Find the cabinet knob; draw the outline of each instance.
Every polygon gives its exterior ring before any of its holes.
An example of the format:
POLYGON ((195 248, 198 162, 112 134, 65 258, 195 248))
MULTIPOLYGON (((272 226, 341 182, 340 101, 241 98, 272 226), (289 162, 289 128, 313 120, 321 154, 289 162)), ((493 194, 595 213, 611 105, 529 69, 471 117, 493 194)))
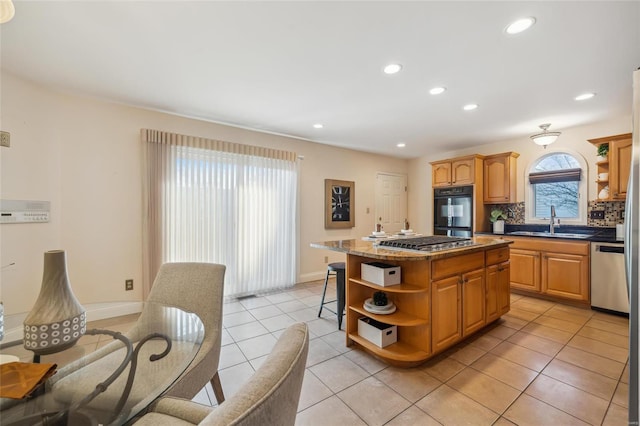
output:
POLYGON ((508 200, 508 196, 505 196, 504 199, 507 200, 508 200))

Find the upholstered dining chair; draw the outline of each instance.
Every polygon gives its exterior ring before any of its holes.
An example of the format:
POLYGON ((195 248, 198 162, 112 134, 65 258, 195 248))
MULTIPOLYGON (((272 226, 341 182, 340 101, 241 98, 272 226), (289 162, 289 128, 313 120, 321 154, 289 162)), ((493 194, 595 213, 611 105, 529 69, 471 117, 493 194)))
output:
POLYGON ((306 323, 297 323, 288 327, 280 337, 269 356, 241 388, 218 407, 209 407, 187 400, 169 397, 161 398, 152 409, 135 423, 136 426, 200 425, 211 426, 256 426, 260 425, 279 426, 294 425, 306 363, 309 341, 308 329, 306 323))
MULTIPOLYGON (((225 266, 211 263, 166 263, 161 266, 148 298, 148 302, 153 302, 178 308, 196 314, 204 324, 204 337, 200 349, 188 367, 164 394, 177 397, 191 399, 210 381, 219 404, 225 401, 217 370, 221 345, 223 298, 225 266)), ((108 357, 114 358, 112 353, 122 347, 119 342, 113 342, 62 368, 49 381, 47 385, 56 388, 56 393, 64 397, 65 391, 78 393, 87 392, 87 389, 78 389, 77 382, 72 379, 73 373, 82 368, 86 375, 86 368, 91 368, 90 363, 99 360, 103 364, 95 363, 103 370, 114 371, 116 367, 108 364, 112 361, 104 361, 108 357), (68 389, 63 389, 66 381, 68 389)), ((124 334, 134 342, 147 332, 137 331, 144 330, 144 321, 154 321, 153 315, 145 308, 132 328, 124 334)), ((116 366, 123 358, 114 359, 116 366)))

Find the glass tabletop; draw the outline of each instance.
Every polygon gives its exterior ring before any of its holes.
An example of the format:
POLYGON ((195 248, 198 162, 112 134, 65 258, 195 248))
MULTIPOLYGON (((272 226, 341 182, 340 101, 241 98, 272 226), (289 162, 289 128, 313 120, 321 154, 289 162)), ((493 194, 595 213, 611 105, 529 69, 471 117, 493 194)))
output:
POLYGON ((0 417, 2 425, 66 424, 74 425, 91 424, 123 424, 141 412, 171 386, 185 370, 198 352, 204 336, 204 327, 197 315, 177 308, 153 303, 146 303, 138 320, 128 332, 120 334, 109 330, 87 330, 87 334, 109 335, 113 338, 112 342, 58 370, 34 396, 21 400, 2 399, 0 403, 0 417))

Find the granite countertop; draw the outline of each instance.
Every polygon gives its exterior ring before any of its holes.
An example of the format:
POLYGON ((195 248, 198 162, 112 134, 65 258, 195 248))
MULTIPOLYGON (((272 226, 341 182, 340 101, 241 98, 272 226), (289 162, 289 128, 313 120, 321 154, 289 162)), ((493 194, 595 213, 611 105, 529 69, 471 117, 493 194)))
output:
POLYGON ((561 234, 554 236, 549 235, 549 225, 505 225, 505 234, 494 234, 490 232, 478 232, 474 235, 487 237, 492 236, 505 238, 506 237, 542 238, 565 239, 578 241, 616 243, 623 244, 624 240, 616 239, 616 227, 610 227, 569 226, 561 226, 555 229, 556 234, 561 234), (514 232, 534 232, 537 234, 531 235, 523 235, 511 234, 514 232))
POLYGON ((419 252, 406 250, 392 250, 381 247, 372 242, 353 239, 333 241, 315 242, 310 244, 310 247, 324 249, 383 260, 389 260, 406 261, 434 259, 444 258, 456 255, 470 253, 494 248, 505 247, 513 242, 506 240, 487 235, 488 236, 477 236, 472 238, 475 244, 468 246, 433 252, 419 252))

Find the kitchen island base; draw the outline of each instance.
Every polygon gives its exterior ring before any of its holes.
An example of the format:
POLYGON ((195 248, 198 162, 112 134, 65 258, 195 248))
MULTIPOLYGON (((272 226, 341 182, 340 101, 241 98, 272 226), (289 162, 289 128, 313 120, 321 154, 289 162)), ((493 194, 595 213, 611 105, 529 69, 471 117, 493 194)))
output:
POLYGON ((394 366, 403 367, 413 367, 421 364, 494 322, 510 309, 510 283, 509 241, 476 237, 472 246, 433 253, 421 253, 387 250, 372 246, 364 247, 359 243, 346 244, 352 240, 319 244, 314 247, 332 249, 333 243, 347 253, 346 290, 346 346, 356 344, 375 356, 394 366), (398 285, 383 287, 361 279, 361 264, 381 260, 388 264, 401 267, 402 282, 398 285), (383 323, 397 326, 397 342, 381 348, 358 334, 358 318, 367 317, 383 323), (387 315, 371 313, 364 308, 364 302, 378 291, 384 291, 389 299, 397 308, 395 312, 387 315))

